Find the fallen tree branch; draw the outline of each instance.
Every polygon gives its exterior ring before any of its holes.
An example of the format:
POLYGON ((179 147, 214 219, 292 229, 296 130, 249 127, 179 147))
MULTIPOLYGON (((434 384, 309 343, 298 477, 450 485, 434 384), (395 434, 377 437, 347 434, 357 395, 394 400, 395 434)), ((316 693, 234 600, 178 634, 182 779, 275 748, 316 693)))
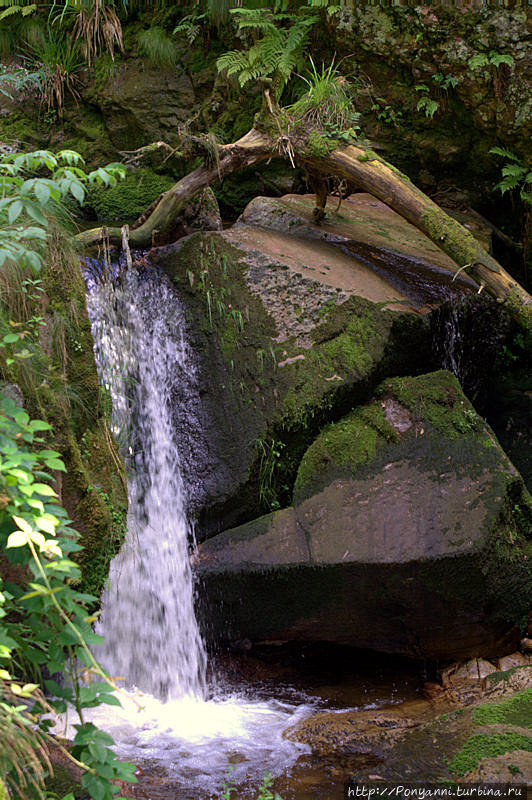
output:
MULTIPOLYGON (((421 231, 456 263, 460 270, 466 269, 481 286, 503 301, 513 295, 523 305, 532 306, 532 297, 480 244, 468 230, 444 211, 411 182, 409 178, 370 150, 359 144, 336 142, 315 130, 294 131, 291 124, 286 132, 282 127, 282 114, 277 107, 273 108, 270 95, 266 94, 263 129, 254 128, 234 144, 218 146, 216 163, 211 159, 180 180, 139 218, 143 221, 128 234, 131 248, 150 247, 164 236, 172 227, 190 199, 212 183, 232 173, 281 154, 293 164, 301 165, 311 176, 317 195, 315 217, 317 221, 323 218, 326 198, 325 177, 334 176, 375 196, 421 231), (323 147, 315 147, 316 137, 321 140, 323 147)), ((77 238, 83 245, 92 245, 101 240, 105 228, 96 228, 78 234, 77 238)), ((120 244, 123 230, 117 227, 106 230, 110 242, 120 244)))

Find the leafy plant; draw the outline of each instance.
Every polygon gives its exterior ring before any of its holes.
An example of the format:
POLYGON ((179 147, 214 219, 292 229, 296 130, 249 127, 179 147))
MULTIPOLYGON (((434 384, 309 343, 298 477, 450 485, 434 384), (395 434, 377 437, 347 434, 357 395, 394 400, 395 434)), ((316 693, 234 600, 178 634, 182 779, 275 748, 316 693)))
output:
POLYGON ((283 800, 276 791, 275 795, 272 791, 272 788, 274 780, 272 774, 266 771, 257 796, 257 800, 283 800))
POLYGON ((523 163, 517 155, 507 149, 500 147, 495 147, 490 149, 490 153, 504 158, 507 162, 501 167, 502 179, 494 188, 499 190, 503 194, 516 188, 519 192, 520 197, 527 205, 532 205, 532 170, 523 163))
POLYGON ((401 111, 394 108, 388 104, 384 98, 376 97, 372 103, 371 110, 375 115, 378 121, 393 125, 397 127, 402 118, 403 115, 401 111))
POLYGON ((78 44, 86 63, 90 66, 94 63, 95 58, 102 52, 107 52, 113 59, 115 50, 123 51, 122 27, 112 0, 65 0, 64 5, 54 19, 54 24, 62 24, 66 21, 72 21, 73 27, 73 38, 78 44))
POLYGON ((276 486, 276 476, 279 468, 282 464, 282 452, 285 446, 282 442, 274 439, 267 439, 259 438, 256 443, 259 456, 259 503, 265 508, 271 511, 280 508, 276 486))
POLYGON ((430 97, 429 92, 430 90, 426 84, 419 84, 414 87, 417 92, 423 92, 416 106, 416 110, 419 111, 423 110, 426 116, 432 119, 439 107, 439 103, 430 97))
POLYGON ((488 53, 477 53, 468 60, 468 67, 472 70, 485 66, 492 66, 497 68, 504 64, 510 67, 513 65, 514 61, 513 57, 509 54, 502 54, 492 50, 488 53))
POLYGON ((177 60, 177 48, 175 43, 161 27, 152 27, 139 33, 137 37, 139 52, 155 65, 167 69, 174 67, 177 60))
POLYGON ((241 34, 251 32, 254 41, 248 50, 234 50, 226 53, 217 60, 218 71, 237 76, 240 86, 261 78, 272 77, 274 91, 280 94, 294 71, 303 65, 304 46, 307 42, 311 28, 319 18, 314 14, 304 13, 304 8, 301 15, 286 13, 276 13, 270 9, 235 8, 230 11, 237 19, 238 30, 241 34))
MULTIPOLYGON (((56 739, 54 742, 83 772, 82 785, 94 800, 111 800, 118 792, 113 780, 135 781, 133 765, 119 763, 111 749, 112 739, 83 720, 83 710, 102 703, 119 704, 113 685, 92 656, 88 645, 100 639, 93 634, 87 605, 96 599, 73 588, 81 574, 70 556, 81 549, 65 511, 58 503, 50 472, 63 472, 65 468, 59 453, 46 446, 51 425, 41 419, 33 420, 9 398, 0 396, 0 548, 4 561, 0 586, 0 790, 23 800, 39 800, 45 796, 44 779, 51 770, 48 753, 49 712, 61 713, 71 703, 81 718, 70 754, 56 739), (49 677, 62 672, 61 686, 49 677), (90 677, 91 685, 83 685, 82 677, 90 677)), ((39 249, 49 233, 48 215, 58 201, 69 193, 81 200, 88 177, 81 168, 82 158, 68 150, 55 156, 46 150, 1 157, 0 168, 3 196, 0 202, 3 228, 2 276, 7 269, 18 269, 17 260, 32 271, 40 267, 39 249), (33 177, 39 171, 50 174, 51 178, 33 177)), ((28 336, 32 333, 37 342, 43 317, 34 314, 22 325, 11 320, 0 340, 3 362, 32 359, 39 351, 28 349, 28 336)), ((39 279, 23 275, 20 282, 22 296, 32 301, 39 297, 42 288, 39 279)), ((111 182, 120 171, 118 167, 95 172, 92 179, 111 182)), ((18 312, 23 314, 26 308, 23 301, 18 312)))
POLYGON ((43 75, 41 70, 31 71, 23 67, 7 65, 0 65, 0 93, 12 100, 16 97, 19 98, 33 91, 42 92, 43 86, 43 75))
POLYGON ((331 134, 348 138, 356 138, 357 134, 360 129, 359 122, 360 115, 354 110, 352 86, 339 71, 333 60, 327 68, 323 63, 319 71, 311 57, 310 60, 311 66, 308 72, 308 76, 301 76, 307 87, 307 91, 288 109, 296 120, 306 122, 314 127, 318 127, 331 134))
POLYGON ((59 118, 62 118, 64 110, 65 96, 67 92, 77 101, 79 97, 79 88, 81 83, 79 74, 84 66, 84 60, 80 48, 77 43, 72 41, 70 37, 49 27, 44 42, 29 48, 31 60, 36 66, 40 66, 42 75, 41 90, 41 101, 49 110, 53 109, 57 111, 59 118))
POLYGON ((1 754, 1 776, 17 796, 25 797, 28 786, 33 786, 31 797, 43 797, 43 760, 47 767, 46 740, 51 720, 44 717, 52 709, 61 714, 69 701, 78 710, 80 721, 70 759, 84 770, 82 784, 95 800, 111 800, 116 790, 109 781, 113 779, 134 780, 133 766, 119 763, 109 746, 113 741, 89 723, 83 723, 82 710, 100 703, 120 704, 113 693, 114 687, 92 656, 87 644, 100 640, 92 632, 85 604, 95 598, 78 593, 71 585, 79 578, 79 569, 68 555, 80 550, 75 532, 69 527, 66 512, 59 506, 47 470, 65 471, 59 452, 43 448, 42 432, 51 430, 46 422, 33 420, 10 399, 3 396, 0 400, 0 546, 10 564, 17 565, 18 573, 27 584, 25 589, 18 583, 0 584, 0 687, 4 699, 0 705, 0 720, 11 730, 7 740, 13 745, 1 754), (101 679, 87 687, 82 687, 79 672, 82 668, 101 679), (66 682, 63 687, 41 674, 43 664, 47 674, 65 672, 66 682), (28 743, 36 747, 33 760, 19 761, 28 743), (56 700, 45 701, 42 691, 44 687, 56 700), (33 702, 30 709, 17 699, 33 702))
POLYGON ((86 175, 82 168, 84 162, 81 156, 73 151, 65 150, 56 154, 43 150, 0 156, 0 268, 9 260, 17 263, 22 267, 29 266, 35 273, 40 271, 42 264, 41 252, 49 222, 47 214, 70 195, 81 204, 85 198, 85 185, 93 183, 97 185, 116 185, 117 179, 124 176, 125 170, 120 164, 110 164, 105 168, 99 168, 86 175), (40 172, 43 177, 31 177, 40 172))
POLYGON ((174 28, 173 32, 174 34, 184 33, 190 45, 193 44, 203 32, 205 23, 207 17, 206 13, 199 14, 193 13, 182 18, 179 24, 174 28))
POLYGON ((451 88, 455 88, 458 84, 458 78, 454 77, 453 75, 449 74, 444 75, 440 73, 432 75, 432 82, 444 91, 448 91, 451 88))
POLYGON ((497 100, 501 100, 506 92, 507 88, 507 83, 511 68, 514 62, 513 57, 509 54, 502 54, 492 50, 488 53, 482 53, 476 54, 469 59, 468 63, 469 69, 473 71, 481 67, 491 67, 492 77, 495 95, 497 100))

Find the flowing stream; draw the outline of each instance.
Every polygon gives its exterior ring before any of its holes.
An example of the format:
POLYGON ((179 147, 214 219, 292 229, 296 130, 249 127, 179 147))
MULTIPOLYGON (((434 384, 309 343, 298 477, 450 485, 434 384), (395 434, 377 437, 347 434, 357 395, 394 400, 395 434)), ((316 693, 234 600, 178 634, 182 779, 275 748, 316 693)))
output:
POLYGON ((182 463, 173 418, 176 386, 186 385, 188 394, 195 392, 196 376, 194 357, 187 344, 185 314, 169 280, 154 269, 130 270, 103 281, 95 280, 89 264, 87 305, 95 344, 95 354, 101 380, 113 403, 112 427, 127 464, 129 506, 127 540, 111 565, 109 580, 102 599, 102 612, 98 630, 106 639, 96 654, 111 675, 123 678, 126 689, 122 696, 122 709, 104 706, 94 710, 91 719, 114 737, 119 755, 141 764, 162 764, 183 792, 179 797, 206 797, 219 790, 230 770, 232 782, 260 781, 266 769, 280 775, 307 749, 282 737, 285 729, 310 713, 310 707, 270 699, 253 701, 234 695, 226 696, 206 681, 206 656, 194 610, 194 589, 190 558, 194 536, 187 518, 186 482, 183 477, 188 465, 182 463))

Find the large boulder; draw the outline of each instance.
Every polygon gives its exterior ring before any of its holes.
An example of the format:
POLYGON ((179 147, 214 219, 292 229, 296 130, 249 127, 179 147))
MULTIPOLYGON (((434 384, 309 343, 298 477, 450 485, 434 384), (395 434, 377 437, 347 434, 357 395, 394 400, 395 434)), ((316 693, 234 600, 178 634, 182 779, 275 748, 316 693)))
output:
POLYGON ((520 477, 483 420, 477 415, 452 374, 442 371, 415 378, 385 379, 372 400, 323 430, 302 458, 295 483, 292 506, 216 536, 202 545, 198 566, 210 639, 327 641, 424 658, 445 659, 502 654, 515 645, 532 600, 531 543, 532 504, 520 477))
POLYGON ((130 150, 160 140, 175 146, 179 141, 179 125, 192 115, 196 102, 194 91, 191 80, 180 63, 170 70, 145 64, 141 59, 129 59, 116 70, 102 86, 93 86, 92 99, 100 108, 111 143, 119 150, 130 150))
POLYGON ((431 356, 427 319, 415 311, 406 297, 368 268, 324 242, 304 242, 285 235, 240 225, 236 230, 193 234, 176 244, 151 251, 151 261, 166 271, 186 306, 189 322, 187 334, 197 361, 199 403, 179 417, 178 404, 183 392, 176 386, 176 428, 187 469, 189 511, 198 521, 197 533, 201 539, 289 503, 291 489, 301 456, 324 424, 344 414, 353 404, 366 401, 373 389, 385 376, 426 370, 431 356))

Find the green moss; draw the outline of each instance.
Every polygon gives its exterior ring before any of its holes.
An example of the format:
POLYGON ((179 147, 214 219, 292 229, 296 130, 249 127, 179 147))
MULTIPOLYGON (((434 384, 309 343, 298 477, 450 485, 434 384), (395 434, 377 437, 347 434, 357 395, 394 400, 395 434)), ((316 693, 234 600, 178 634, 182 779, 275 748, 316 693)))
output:
POLYGON ((527 669, 532 670, 532 665, 527 665, 523 666, 517 665, 507 670, 500 672, 494 672, 487 676, 487 682, 495 684, 503 681, 507 682, 516 672, 522 669, 527 669))
MULTIPOLYGON (((463 394, 459 382, 449 371, 439 371, 430 374, 428 381, 426 376, 390 379, 378 389, 381 396, 388 394, 393 396, 412 413, 414 418, 429 423, 448 439, 458 439, 468 433, 473 433, 481 429, 482 422, 471 404, 463 394)), ((488 436, 483 441, 491 441, 488 436)))
POLYGON ((361 466, 369 463, 374 457, 378 448, 388 441, 396 441, 397 437, 394 429, 385 419, 383 410, 380 404, 374 403, 356 410, 341 420, 326 427, 305 454, 300 464, 294 488, 294 502, 298 503, 329 482, 333 474, 354 475, 361 466))
POLYGON ((423 213, 421 219, 426 227, 429 237, 441 247, 449 256, 462 265, 474 262, 479 248, 478 241, 458 221, 446 215, 440 208, 430 208, 423 213))
POLYGON ((320 158, 324 157, 334 150, 338 148, 339 144, 337 141, 317 131, 312 131, 308 138, 308 148, 309 154, 315 157, 320 158))
POLYGON ((475 734, 468 739, 460 751, 451 762, 449 766, 452 772, 460 777, 473 770, 481 760, 493 757, 518 750, 532 751, 532 737, 518 733, 508 732, 507 733, 475 734))
POLYGON ((476 723, 481 725, 500 724, 504 724, 521 727, 532 728, 532 689, 528 689, 513 696, 505 699, 498 703, 486 704, 479 706, 473 710, 473 718, 476 723))
POLYGON ((162 193, 171 188, 174 183, 174 179, 166 175, 159 175, 149 168, 145 167, 128 171, 125 179, 112 188, 96 187, 90 188, 86 196, 85 206, 93 209, 99 221, 133 221, 138 218, 153 201, 162 193))

